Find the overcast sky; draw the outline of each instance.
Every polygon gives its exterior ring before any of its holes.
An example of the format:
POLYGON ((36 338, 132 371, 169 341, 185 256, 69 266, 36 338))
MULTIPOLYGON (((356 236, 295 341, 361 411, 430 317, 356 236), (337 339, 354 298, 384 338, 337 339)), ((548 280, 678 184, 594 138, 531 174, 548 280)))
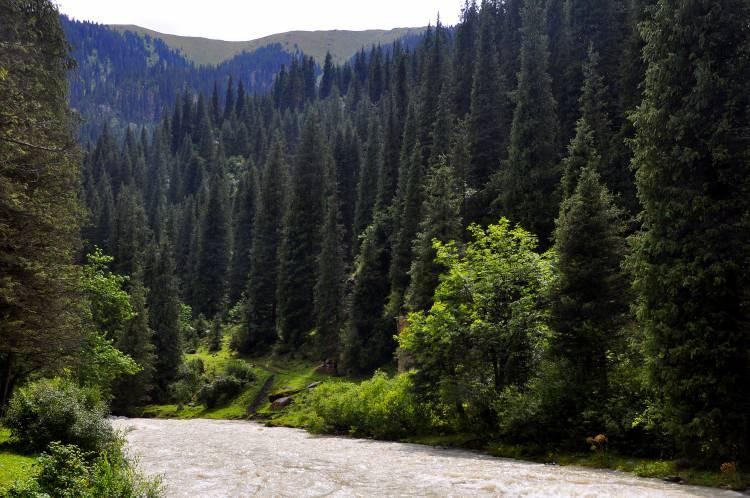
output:
POLYGON ((228 40, 249 40, 276 33, 294 30, 319 30, 340 29, 357 30, 423 26, 434 22, 439 11, 443 24, 451 25, 457 22, 463 0, 230 0, 56 0, 61 12, 79 20, 88 20, 106 24, 134 24, 165 33, 228 40))

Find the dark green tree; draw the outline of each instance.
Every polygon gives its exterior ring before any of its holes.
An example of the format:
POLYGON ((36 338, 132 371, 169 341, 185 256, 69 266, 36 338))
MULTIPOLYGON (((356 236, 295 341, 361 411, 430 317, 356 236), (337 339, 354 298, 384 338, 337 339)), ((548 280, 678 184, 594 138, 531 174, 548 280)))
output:
POLYGON ((180 324, 180 303, 178 297, 177 282, 174 273, 174 263, 171 249, 166 243, 159 248, 159 253, 154 265, 152 278, 152 287, 149 291, 147 302, 150 326, 154 333, 154 339, 156 358, 154 375, 155 383, 155 389, 153 394, 156 400, 164 402, 167 398, 169 385, 176 379, 179 366, 182 362, 182 340, 180 324))
POLYGON ((208 317, 212 317, 224 310, 226 303, 226 288, 230 259, 230 217, 228 205, 226 185, 222 174, 219 170, 212 177, 206 206, 201 218, 200 247, 198 255, 197 270, 193 308, 208 317))
POLYGON ((457 180, 458 176, 455 170, 443 156, 427 177, 425 197, 422 209, 422 218, 417 236, 414 241, 413 256, 410 272, 410 284, 406 297, 407 308, 411 311, 428 310, 432 303, 433 295, 438 283, 441 268, 435 261, 436 254, 433 244, 434 239, 444 243, 453 240, 460 240, 462 228, 461 211, 463 203, 462 189, 457 180))
POLYGON ((277 136, 272 149, 271 155, 261 174, 260 187, 257 192, 253 226, 254 227, 250 255, 250 263, 248 280, 246 312, 237 341, 237 347, 241 352, 249 354, 262 354, 277 341, 276 322, 277 255, 280 247, 284 197, 283 186, 287 175, 282 143, 277 136))
POLYGON ((555 213, 558 203, 556 193, 560 178, 556 149, 557 120, 555 113, 555 103, 551 90, 551 81, 547 69, 548 57, 544 2, 540 0, 529 0, 525 5, 522 12, 523 23, 520 55, 521 61, 514 116, 511 131, 508 159, 499 177, 500 193, 497 202, 504 215, 533 233, 538 234, 542 245, 548 245, 554 224, 555 213))
POLYGON ((305 341, 306 335, 314 328, 314 318, 313 289, 315 284, 317 268, 317 257, 320 251, 320 230, 324 217, 323 209, 324 191, 323 181, 327 154, 320 129, 314 117, 309 117, 305 125, 290 176, 290 183, 283 223, 281 247, 279 253, 279 267, 277 297, 277 321, 280 340, 287 349, 295 350, 305 341))
POLYGON ((604 411, 609 393, 608 373, 614 348, 628 306, 626 282, 621 266, 625 252, 621 213, 615 205, 613 198, 601 181, 594 167, 587 165, 578 174, 577 185, 571 196, 563 201, 556 224, 555 238, 558 278, 552 292, 552 307, 550 325, 553 331, 550 341, 550 352, 557 362, 563 387, 562 406, 556 406, 555 411, 566 427, 574 428, 580 437, 604 429, 604 411))
POLYGON ((149 324, 149 313, 146 307, 146 291, 141 281, 140 270, 130 281, 130 300, 135 316, 128 321, 115 343, 116 347, 135 361, 140 366, 140 371, 134 375, 123 376, 114 383, 112 390, 113 395, 112 408, 116 413, 130 413, 133 408, 147 404, 151 399, 151 394, 153 387, 156 357, 153 341, 154 334, 149 324))
POLYGON ((681 453, 717 462, 750 457, 750 329, 747 325, 748 288, 748 229, 750 166, 747 155, 747 131, 750 127, 749 74, 750 6, 745 0, 683 1, 661 0, 641 31, 646 42, 643 54, 647 65, 643 102, 633 117, 637 133, 634 144, 638 196, 643 206, 643 234, 639 238, 634 260, 637 267, 636 288, 641 296, 638 316, 649 337, 650 364, 666 427, 673 433, 681 453))

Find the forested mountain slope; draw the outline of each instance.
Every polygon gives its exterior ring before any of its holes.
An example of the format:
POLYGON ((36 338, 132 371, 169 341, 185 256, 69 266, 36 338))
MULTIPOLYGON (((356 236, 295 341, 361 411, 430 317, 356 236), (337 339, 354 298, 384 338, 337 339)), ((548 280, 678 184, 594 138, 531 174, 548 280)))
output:
POLYGON ((207 94, 218 84, 223 99, 223 92, 230 78, 248 94, 265 93, 271 89, 274 79, 282 66, 290 66, 294 57, 313 68, 316 78, 328 52, 334 61, 347 62, 361 49, 402 39, 406 44, 415 45, 423 29, 406 28, 387 31, 377 30, 357 32, 349 31, 291 32, 246 42, 233 42, 166 35, 135 26, 109 26, 77 21, 61 16, 61 21, 77 65, 70 78, 70 103, 83 117, 82 134, 84 141, 96 137, 99 128, 105 121, 119 138, 127 125, 151 125, 160 119, 165 108, 172 106, 177 95, 184 91, 207 94))
POLYGON ((324 61, 327 53, 331 53, 335 63, 344 63, 353 57, 361 48, 376 45, 387 45, 397 40, 422 34, 425 28, 397 28, 389 30, 371 30, 355 31, 341 30, 319 31, 293 31, 275 34, 248 41, 229 41, 165 34, 135 25, 110 25, 109 28, 119 32, 130 32, 140 35, 162 40, 170 48, 178 51, 197 65, 218 65, 244 52, 252 52, 266 46, 279 44, 284 51, 291 54, 302 52, 313 57, 321 65, 324 61))

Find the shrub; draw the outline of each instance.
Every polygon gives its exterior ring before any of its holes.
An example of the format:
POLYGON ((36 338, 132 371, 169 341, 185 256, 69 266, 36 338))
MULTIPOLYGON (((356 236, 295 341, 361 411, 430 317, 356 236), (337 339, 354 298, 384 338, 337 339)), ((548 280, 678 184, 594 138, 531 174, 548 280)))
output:
POLYGON ((306 412, 304 418, 312 430, 326 432, 343 430, 355 435, 389 439, 394 439, 415 434, 426 428, 429 418, 424 406, 419 403, 414 394, 411 376, 404 374, 389 378, 384 372, 377 372, 372 378, 359 384, 348 382, 328 382, 309 393, 303 406, 298 409, 306 412))
POLYGON ((225 367, 225 373, 229 376, 233 376, 240 380, 250 383, 256 380, 256 376, 251 366, 247 363, 241 360, 232 360, 225 367))
POLYGON ((118 441, 96 456, 92 453, 83 451, 75 445, 66 445, 52 442, 48 449, 38 458, 36 464, 40 472, 30 481, 20 486, 15 486, 8 491, 8 496, 12 498, 36 498, 41 496, 64 497, 107 497, 130 498, 155 498, 162 495, 162 487, 160 479, 147 479, 139 471, 135 463, 126 458, 122 450, 122 442, 118 441))
POLYGON ((241 380, 233 376, 218 376, 210 382, 203 385, 198 394, 198 398, 200 402, 205 404, 209 408, 213 408, 226 402, 233 397, 237 395, 247 386, 247 382, 241 380))
POLYGON ((4 423, 22 446, 31 451, 42 451, 54 440, 65 444, 75 444, 85 451, 98 451, 106 448, 115 438, 113 430, 106 418, 107 412, 105 404, 100 400, 97 392, 82 388, 69 381, 61 379, 44 379, 30 384, 16 391, 8 406, 4 423))
POLYGON ((173 400, 178 403, 186 403, 192 401, 200 389, 204 382, 203 374, 205 370, 203 361, 199 358, 196 358, 179 365, 177 381, 170 385, 170 394, 173 400))

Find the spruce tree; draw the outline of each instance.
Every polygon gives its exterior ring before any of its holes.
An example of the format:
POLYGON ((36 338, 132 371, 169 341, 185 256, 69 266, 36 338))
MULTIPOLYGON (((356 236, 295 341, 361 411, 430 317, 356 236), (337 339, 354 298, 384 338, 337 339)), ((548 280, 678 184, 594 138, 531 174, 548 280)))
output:
POLYGON ((135 275, 130 279, 130 301, 135 315, 126 325, 117 338, 115 345, 121 351, 129 356, 138 364, 141 369, 137 374, 124 376, 117 380, 113 387, 113 397, 112 408, 117 413, 130 413, 133 408, 145 405, 150 401, 153 387, 156 356, 153 341, 154 333, 150 326, 149 312, 146 307, 146 290, 143 285, 141 272, 137 271, 135 275))
POLYGON ((377 212, 373 221, 364 232, 360 250, 356 263, 349 315, 349 321, 342 336, 342 362, 346 370, 352 373, 368 373, 392 359, 395 348, 393 337, 396 331, 395 318, 384 315, 389 289, 387 277, 390 265, 389 230, 390 222, 384 212, 377 212))
POLYGON ((552 298, 550 352, 559 365, 562 386, 562 406, 556 406, 555 411, 567 427, 573 428, 583 437, 592 431, 601 431, 604 423, 604 410, 609 392, 608 372, 611 354, 628 306, 626 283, 621 267, 625 246, 621 214, 593 166, 589 164, 580 171, 573 194, 563 201, 556 223, 555 238, 558 276, 552 298))
POLYGON ((235 196, 233 222, 233 247, 231 263, 229 274, 229 302, 230 306, 237 302, 247 287, 247 281, 250 263, 250 255, 252 240, 253 222, 255 205, 256 185, 257 178, 254 168, 248 167, 239 183, 235 196))
POLYGON ((296 350, 305 340, 306 336, 314 326, 313 292, 317 267, 317 256, 320 250, 320 229, 323 219, 323 181, 327 151, 323 142, 320 128, 314 118, 310 117, 306 122, 290 176, 290 181, 282 231, 282 241, 279 253, 279 267, 277 297, 278 305, 277 309, 278 333, 283 346, 291 350, 296 350))
POLYGON ((325 99, 330 95, 334 85, 334 80, 335 76, 334 71, 335 70, 330 52, 327 52, 325 58, 322 77, 319 90, 319 99, 325 99))
POLYGON ((212 317, 224 310, 226 303, 226 288, 230 259, 230 218, 228 206, 227 193, 222 172, 218 170, 211 180, 207 203, 200 222, 201 228, 197 268, 195 295, 193 299, 194 309, 208 317, 212 317))
POLYGON ((216 315, 213 320, 211 326, 208 337, 208 352, 214 353, 220 351, 222 347, 222 337, 223 339, 222 330, 220 315, 216 315))
POLYGON ((425 199, 422 208, 422 220, 419 226, 420 230, 414 242, 413 252, 414 256, 410 271, 410 283, 406 298, 407 308, 412 311, 428 310, 432 303, 434 291, 437 286, 441 269, 434 261, 436 253, 432 241, 436 239, 444 243, 461 238, 462 221, 460 215, 463 202, 462 190, 455 170, 443 156, 427 177, 425 199))
POLYGON ((643 230, 634 259, 639 271, 635 283, 640 296, 639 318, 649 337, 650 366, 666 424, 683 454, 717 462, 750 457, 750 329, 747 325, 748 278, 750 162, 747 157, 747 131, 750 127, 749 48, 750 32, 750 4, 743 0, 689 1, 660 0, 642 32, 646 43, 643 53, 647 66, 643 101, 633 118, 637 132, 633 147, 638 196, 643 206, 643 230))
POLYGON ((557 199, 555 194, 560 178, 556 150, 556 134, 558 125, 555 112, 555 104, 551 89, 551 81, 547 69, 548 57, 544 2, 540 0, 528 0, 522 11, 523 25, 520 55, 521 61, 514 116, 511 131, 508 159, 499 178, 500 193, 497 202, 503 214, 526 229, 539 236, 542 245, 548 245, 553 228, 557 199))
POLYGON ((339 337, 343 316, 342 300, 343 296, 343 284, 345 279, 344 262, 344 256, 342 248, 342 232, 340 223, 339 204, 337 193, 338 187, 333 164, 329 164, 327 168, 326 183, 326 194, 324 218, 321 230, 321 245, 318 257, 317 279, 315 284, 314 293, 315 322, 316 328, 315 345, 318 353, 324 359, 335 358, 337 354, 339 337))
MULTIPOLYGON (((512 115, 506 96, 508 89, 502 73, 500 72, 495 35, 497 30, 495 23, 494 4, 488 0, 484 0, 479 15, 479 27, 475 71, 471 93, 471 112, 468 120, 471 157, 471 166, 467 179, 470 186, 478 190, 483 188, 490 176, 498 170, 501 161, 507 153, 507 144, 508 130, 512 115)), ((482 209, 478 205, 477 210, 482 209)))
POLYGON ((164 402, 167 398, 169 385, 177 378, 178 368, 182 362, 182 339, 180 327, 180 303, 178 297, 178 291, 171 248, 166 243, 160 247, 158 256, 153 267, 152 287, 149 292, 147 301, 149 313, 150 326, 154 333, 154 339, 156 358, 154 375, 155 383, 154 397, 159 401, 164 402))
POLYGON ((262 354, 277 341, 276 322, 277 255, 279 250, 281 235, 281 224, 283 213, 283 184, 286 179, 286 164, 284 160, 282 143, 278 137, 274 141, 270 158, 263 170, 256 198, 248 280, 246 310, 236 347, 244 354, 262 354))

